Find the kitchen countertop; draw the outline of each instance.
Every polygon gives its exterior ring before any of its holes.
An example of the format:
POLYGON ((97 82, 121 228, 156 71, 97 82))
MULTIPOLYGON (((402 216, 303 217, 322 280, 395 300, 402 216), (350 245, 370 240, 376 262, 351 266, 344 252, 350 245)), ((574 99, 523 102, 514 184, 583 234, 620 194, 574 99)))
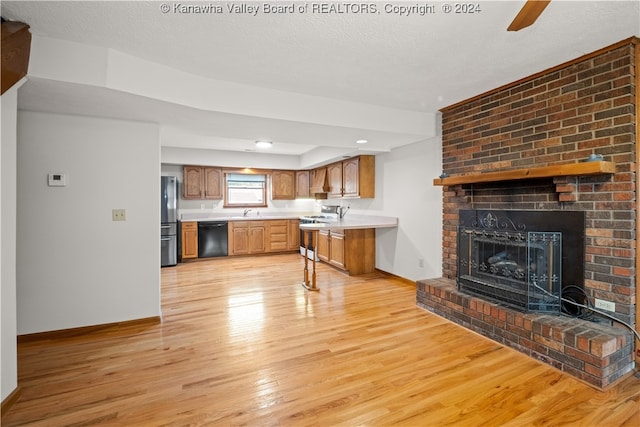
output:
MULTIPOLYGON (((334 229, 356 229, 379 228, 392 228, 398 226, 398 217, 392 217, 375 216, 363 215, 349 214, 341 219, 323 219, 321 223, 300 224, 300 230, 307 230, 334 229)), ((258 215, 254 214, 249 216, 216 214, 210 213, 198 213, 182 214, 180 221, 184 222, 221 221, 245 221, 291 219, 298 219, 303 216, 318 215, 318 212, 310 213, 306 212, 298 213, 292 213, 268 214, 258 215)))
POLYGON ((341 219, 332 220, 327 220, 327 222, 318 223, 300 224, 300 230, 345 229, 356 229, 379 228, 393 228, 398 226, 398 217, 369 216, 365 215, 348 215, 341 219))

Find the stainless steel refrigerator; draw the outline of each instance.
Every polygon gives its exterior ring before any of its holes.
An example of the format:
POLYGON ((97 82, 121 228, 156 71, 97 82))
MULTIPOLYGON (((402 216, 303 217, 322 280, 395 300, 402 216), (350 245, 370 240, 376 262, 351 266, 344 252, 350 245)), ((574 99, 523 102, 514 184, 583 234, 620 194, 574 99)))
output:
POLYGON ((172 176, 161 176, 161 224, 160 228, 161 250, 161 266, 175 266, 177 262, 177 178, 172 176))

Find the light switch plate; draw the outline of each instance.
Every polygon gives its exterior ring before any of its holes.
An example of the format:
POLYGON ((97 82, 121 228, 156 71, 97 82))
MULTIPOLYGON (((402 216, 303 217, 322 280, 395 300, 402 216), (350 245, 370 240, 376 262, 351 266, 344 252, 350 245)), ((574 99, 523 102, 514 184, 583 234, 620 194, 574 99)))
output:
POLYGON ((124 209, 112 209, 112 221, 126 221, 126 210, 124 209))

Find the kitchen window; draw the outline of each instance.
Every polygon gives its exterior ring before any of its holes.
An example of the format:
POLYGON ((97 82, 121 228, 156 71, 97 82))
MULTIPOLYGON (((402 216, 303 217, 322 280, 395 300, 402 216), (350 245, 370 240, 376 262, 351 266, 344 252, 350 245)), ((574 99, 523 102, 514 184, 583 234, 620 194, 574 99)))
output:
POLYGON ((255 174, 225 173, 225 195, 224 207, 266 207, 266 174, 255 174))

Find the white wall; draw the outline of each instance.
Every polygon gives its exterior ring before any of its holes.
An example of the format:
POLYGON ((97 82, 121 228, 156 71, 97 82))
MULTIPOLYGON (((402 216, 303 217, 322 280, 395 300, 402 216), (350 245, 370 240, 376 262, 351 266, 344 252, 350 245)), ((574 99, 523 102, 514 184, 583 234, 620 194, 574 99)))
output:
POLYGON ((16 162, 17 139, 16 134, 17 110, 17 90, 24 80, 4 93, 0 98, 1 133, 0 148, 0 283, 0 334, 0 348, 1 360, 0 367, 1 389, 1 401, 17 388, 17 347, 16 338, 17 332, 16 309, 16 162))
MULTIPOLYGON (((376 198, 366 206, 369 214, 376 214, 399 217, 399 228, 387 229, 377 229, 376 234, 376 268, 412 280, 438 277, 442 276, 442 187, 434 187, 432 182, 441 172, 441 138, 416 143, 396 149, 389 153, 376 156, 376 198)), ((353 201, 351 210, 357 213, 366 213, 357 208, 366 201, 353 201)))
POLYGON ((160 155, 159 130, 156 125, 103 119, 28 112, 18 113, 17 296, 18 335, 151 317, 160 316, 160 286, 159 197, 160 155), (69 182, 66 187, 47 187, 47 174, 51 172, 67 173, 69 182), (126 209, 126 222, 113 222, 111 217, 113 208, 126 209))

